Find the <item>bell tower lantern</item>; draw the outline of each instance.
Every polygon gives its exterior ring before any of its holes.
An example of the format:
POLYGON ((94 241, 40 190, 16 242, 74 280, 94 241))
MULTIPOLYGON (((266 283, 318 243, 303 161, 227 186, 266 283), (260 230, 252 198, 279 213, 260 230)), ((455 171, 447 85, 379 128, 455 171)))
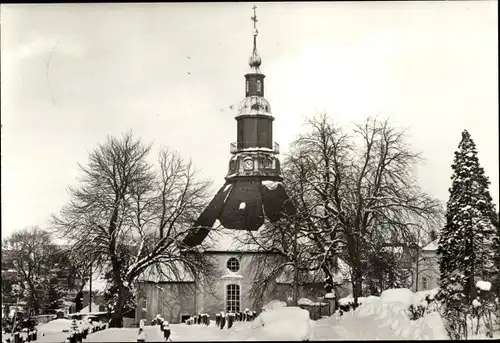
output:
POLYGON ((271 106, 265 98, 265 76, 260 69, 262 60, 257 50, 257 40, 258 32, 256 24, 258 22, 254 7, 254 13, 251 18, 253 22, 253 49, 249 61, 249 70, 245 76, 245 97, 240 103, 237 116, 235 118, 237 122, 237 141, 231 144, 230 152, 234 155, 230 162, 228 175, 226 176, 227 180, 237 177, 261 176, 267 179, 282 181, 279 161, 277 157, 279 153, 279 145, 273 141, 273 124, 274 118, 271 114, 271 106))
POLYGON ((207 242, 203 249, 212 249, 209 251, 247 251, 241 246, 241 234, 252 231, 257 231, 267 222, 274 223, 285 215, 295 215, 296 210, 283 185, 279 158, 279 145, 273 141, 273 124, 274 118, 271 113, 271 106, 265 98, 265 76, 260 69, 262 60, 257 51, 257 41, 258 31, 256 27, 257 19, 254 5, 252 18, 253 24, 253 50, 249 60, 249 70, 245 75, 245 98, 240 102, 238 111, 235 117, 237 130, 236 135, 237 141, 230 144, 230 151, 232 155, 229 162, 229 170, 225 178, 225 183, 219 190, 197 219, 192 230, 185 238, 184 243, 188 246, 195 246, 207 242))

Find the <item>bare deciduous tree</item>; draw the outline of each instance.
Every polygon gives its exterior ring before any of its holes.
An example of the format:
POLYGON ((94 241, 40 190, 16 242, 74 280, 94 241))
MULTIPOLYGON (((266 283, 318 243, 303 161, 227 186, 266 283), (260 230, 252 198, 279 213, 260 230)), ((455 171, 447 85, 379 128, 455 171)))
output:
POLYGON ((89 165, 79 167, 82 174, 79 187, 69 189, 71 200, 62 210, 59 216, 53 216, 54 229, 71 243, 73 254, 83 256, 106 274, 108 281, 108 305, 112 313, 111 326, 122 326, 123 312, 134 306, 136 280, 147 270, 163 263, 171 272, 169 276, 187 272, 195 276, 201 273, 209 275, 215 267, 194 248, 187 251, 181 242, 194 222, 195 216, 206 206, 208 183, 197 180, 195 171, 190 161, 186 162, 175 152, 164 150, 159 154, 159 167, 156 173, 146 160, 151 147, 145 146, 129 132, 120 138, 108 137, 108 141, 89 154, 89 165))
POLYGON ((334 254, 325 253, 338 251, 339 246, 345 245, 342 255, 352 268, 353 296, 357 306, 357 299, 362 293, 362 284, 364 275, 363 264, 364 255, 371 243, 369 239, 374 230, 382 230, 393 240, 408 241, 411 234, 420 222, 424 222, 431 226, 437 226, 441 212, 441 205, 419 188, 412 174, 413 168, 420 159, 420 155, 412 152, 405 142, 403 130, 398 130, 390 126, 388 122, 370 118, 360 125, 356 125, 352 136, 348 136, 338 127, 330 122, 326 114, 307 121, 310 131, 299 136, 293 144, 286 166, 296 183, 301 183, 301 194, 298 198, 309 213, 311 225, 306 226, 311 238, 319 245, 323 245, 322 267, 328 272, 334 254))

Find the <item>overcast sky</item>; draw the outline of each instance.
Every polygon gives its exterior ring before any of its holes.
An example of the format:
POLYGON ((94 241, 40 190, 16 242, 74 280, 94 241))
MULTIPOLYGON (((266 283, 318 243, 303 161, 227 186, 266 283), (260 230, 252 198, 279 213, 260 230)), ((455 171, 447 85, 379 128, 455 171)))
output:
MULTIPOLYGON (((154 142, 154 152, 163 147, 175 148, 186 158, 191 158, 202 176, 214 180, 214 191, 223 184, 228 165, 230 143, 236 139, 235 112, 227 108, 244 98, 244 77, 252 47, 251 3, 148 4, 1 5, 2 238, 17 229, 33 225, 46 227, 50 214, 57 212, 68 199, 67 187, 75 183, 78 162, 85 164, 89 152, 110 135, 118 135, 130 129, 146 142, 154 142)), ((490 191, 497 205, 499 200, 498 139, 498 22, 496 1, 429 2, 258 3, 258 48, 263 61, 261 69, 266 75, 266 94, 276 119, 274 137, 286 154, 290 141, 301 131, 304 118, 325 110, 341 124, 362 120, 370 115, 389 116, 396 125, 409 128, 408 139, 414 150, 422 152, 427 161, 415 171, 423 189, 444 202, 448 199, 453 156, 464 129, 468 129, 477 146, 480 161, 491 181, 490 191)))

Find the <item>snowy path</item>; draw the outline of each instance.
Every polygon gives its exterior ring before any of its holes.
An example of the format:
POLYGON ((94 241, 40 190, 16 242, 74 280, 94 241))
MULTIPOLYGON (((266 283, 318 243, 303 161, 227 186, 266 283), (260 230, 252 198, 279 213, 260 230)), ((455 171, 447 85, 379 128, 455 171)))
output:
MULTIPOLYGON (((84 343, 89 342, 137 342, 137 338, 138 328, 111 328, 101 331, 97 332, 88 336, 88 338, 83 340, 84 343)), ((164 341, 163 336, 158 326, 146 326, 144 329, 147 338, 146 341, 152 341, 156 342, 160 341, 164 341)))

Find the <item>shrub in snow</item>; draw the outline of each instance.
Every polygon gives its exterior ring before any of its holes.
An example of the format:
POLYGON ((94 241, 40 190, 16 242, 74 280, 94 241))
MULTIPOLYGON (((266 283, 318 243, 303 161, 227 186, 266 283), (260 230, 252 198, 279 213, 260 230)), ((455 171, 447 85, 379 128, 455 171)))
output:
POLYGON ((437 311, 439 306, 438 302, 435 297, 438 291, 438 288, 427 291, 421 291, 414 294, 414 299, 412 304, 408 307, 407 312, 410 320, 417 320, 425 315, 424 314, 433 312, 437 311))
POLYGON ((477 284, 478 290, 478 294, 477 298, 473 300, 471 312, 472 312, 471 325, 472 334, 475 335, 485 336, 489 338, 493 337, 495 331, 500 333, 500 320, 499 316, 500 312, 500 307, 498 303, 494 298, 494 294, 490 291, 491 287, 491 283, 484 281, 478 281, 477 284))
POLYGON ((425 314, 426 310, 426 306, 418 305, 411 304, 408 309, 408 315, 411 321, 412 320, 416 320, 420 318, 425 314))

